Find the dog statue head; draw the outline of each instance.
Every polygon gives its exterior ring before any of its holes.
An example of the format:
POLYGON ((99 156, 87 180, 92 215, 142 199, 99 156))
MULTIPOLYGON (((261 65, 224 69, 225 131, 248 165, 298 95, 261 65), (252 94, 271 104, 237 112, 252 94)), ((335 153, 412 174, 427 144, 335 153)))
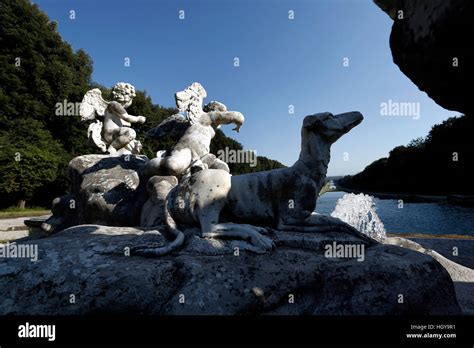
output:
POLYGON ((343 135, 362 122, 363 116, 360 112, 354 111, 355 112, 350 112, 334 115, 328 112, 307 116, 305 118, 303 122, 303 130, 318 134, 329 143, 332 144, 338 140, 343 135))

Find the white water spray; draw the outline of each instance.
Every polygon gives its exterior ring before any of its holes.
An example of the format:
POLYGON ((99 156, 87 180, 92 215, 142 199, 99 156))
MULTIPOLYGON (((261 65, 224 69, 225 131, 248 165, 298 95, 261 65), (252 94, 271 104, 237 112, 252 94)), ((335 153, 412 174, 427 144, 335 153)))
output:
POLYGON ((337 204, 334 210, 331 214, 332 217, 338 218, 370 237, 380 241, 384 240, 386 236, 386 232, 383 224, 376 212, 376 207, 372 196, 366 195, 362 193, 355 195, 357 194, 349 193, 351 194, 346 194, 338 200, 337 204))

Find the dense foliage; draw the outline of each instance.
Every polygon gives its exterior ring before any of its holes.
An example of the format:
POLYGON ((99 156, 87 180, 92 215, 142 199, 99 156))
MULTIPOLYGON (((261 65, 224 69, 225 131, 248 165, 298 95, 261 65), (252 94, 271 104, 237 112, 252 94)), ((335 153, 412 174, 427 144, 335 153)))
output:
POLYGON ((426 138, 418 138, 413 140, 406 146, 398 146, 391 151, 388 158, 382 158, 369 165, 360 173, 353 176, 346 176, 338 182, 342 185, 350 188, 380 192, 398 192, 432 194, 474 194, 474 118, 468 114, 464 116, 449 118, 440 124, 434 125, 426 138))
POLYGON ((67 183, 63 176, 65 164, 76 154, 84 153, 90 150, 84 140, 84 128, 78 117, 55 116, 55 104, 63 100, 76 101, 81 99, 83 92, 89 87, 92 68, 92 62, 85 52, 81 50, 74 52, 68 44, 62 40, 56 29, 56 24, 49 21, 48 17, 28 1, 24 0, 19 1, 7 0, 0 3, 0 172, 0 193, 2 197, 1 206, 10 205, 15 201, 22 206, 26 199, 45 198, 50 201, 52 195, 64 192, 67 183), (41 189, 50 194, 45 196, 41 189))
MULTIPOLYGON (((65 193, 69 185, 66 170, 68 162, 77 155, 98 152, 88 144, 86 136, 87 125, 81 122, 76 111, 73 115, 57 115, 57 103, 78 103, 88 89, 97 87, 101 89, 105 98, 110 99, 110 90, 91 82, 92 60, 83 50, 74 51, 68 43, 62 40, 56 29, 56 23, 51 21, 38 7, 27 0, 1 0, 0 5, 0 201, 0 209, 15 204, 23 206, 26 200, 32 204, 49 206, 53 198, 65 193)), ((151 158, 158 149, 169 149, 174 143, 170 140, 157 144, 144 137, 145 132, 172 114, 177 110, 154 105, 146 92, 137 91, 137 96, 129 110, 130 114, 147 116, 147 121, 144 125, 137 124, 133 126, 144 146, 143 153, 151 158)), ((257 166, 253 168, 243 164, 234 164, 230 166, 234 174, 282 167, 281 163, 260 156, 257 166)), ((242 149, 241 144, 225 136, 222 132, 218 131, 212 145, 212 152, 227 147, 231 149, 242 149)))

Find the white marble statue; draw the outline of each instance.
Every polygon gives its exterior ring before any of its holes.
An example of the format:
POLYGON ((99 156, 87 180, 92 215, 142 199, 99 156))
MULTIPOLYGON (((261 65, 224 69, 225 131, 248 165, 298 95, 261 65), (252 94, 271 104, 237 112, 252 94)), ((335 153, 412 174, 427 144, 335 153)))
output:
MULTIPOLYGON (((227 164, 210 153, 210 143, 215 134, 214 128, 218 128, 221 124, 234 124, 237 126, 232 130, 239 131, 244 122, 244 117, 240 112, 232 111, 228 111, 224 104, 214 101, 209 103, 203 109, 203 101, 207 94, 203 86, 199 83, 195 82, 182 91, 175 93, 176 104, 179 111, 185 113, 189 126, 168 155, 165 151, 158 151, 157 156, 148 163, 144 170, 144 175, 150 177, 154 175, 171 175, 180 178, 185 174, 189 174, 194 166, 203 170, 208 168, 217 169, 222 169, 229 172, 227 164)), ((168 119, 173 121, 177 118, 175 114, 168 119)), ((166 127, 167 119, 160 126, 166 127)))
POLYGON ((199 171, 179 182, 171 177, 154 176, 150 189, 158 192, 154 195, 161 200, 166 199, 166 203, 159 205, 159 222, 167 224, 176 239, 170 245, 163 247, 138 246, 132 251, 138 255, 151 256, 159 256, 171 252, 180 246, 184 240, 183 233, 177 228, 181 225, 200 225, 202 237, 217 237, 238 238, 250 241, 255 252, 265 252, 273 247, 272 240, 262 234, 267 227, 285 231, 313 232, 338 231, 356 235, 363 239, 369 239, 349 225, 334 217, 314 213, 318 194, 325 181, 327 169, 330 158, 330 147, 339 138, 361 122, 364 117, 358 112, 350 112, 334 116, 328 112, 309 116, 304 119, 301 134, 301 150, 299 158, 291 167, 232 176, 225 170, 211 169, 199 171), (225 211, 225 222, 220 216, 225 211))
POLYGON ((130 127, 132 123, 144 123, 147 119, 143 116, 135 116, 128 114, 126 110, 132 103, 133 99, 136 95, 134 86, 128 83, 120 82, 114 86, 112 91, 113 101, 108 102, 103 99, 101 91, 97 88, 88 91, 85 95, 80 106, 80 115, 82 121, 96 120, 88 127, 88 138, 104 153, 108 153, 111 155, 138 154, 142 147, 141 143, 136 139, 136 132, 130 127), (97 118, 103 118, 103 122, 97 118))

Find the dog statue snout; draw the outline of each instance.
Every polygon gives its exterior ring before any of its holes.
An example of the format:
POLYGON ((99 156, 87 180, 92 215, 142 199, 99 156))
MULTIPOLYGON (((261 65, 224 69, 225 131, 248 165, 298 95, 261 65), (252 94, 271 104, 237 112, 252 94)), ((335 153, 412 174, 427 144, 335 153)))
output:
POLYGON ((363 119, 363 115, 359 112, 355 111, 353 112, 349 112, 336 115, 335 117, 338 118, 346 131, 346 132, 353 128, 361 123, 363 119))

